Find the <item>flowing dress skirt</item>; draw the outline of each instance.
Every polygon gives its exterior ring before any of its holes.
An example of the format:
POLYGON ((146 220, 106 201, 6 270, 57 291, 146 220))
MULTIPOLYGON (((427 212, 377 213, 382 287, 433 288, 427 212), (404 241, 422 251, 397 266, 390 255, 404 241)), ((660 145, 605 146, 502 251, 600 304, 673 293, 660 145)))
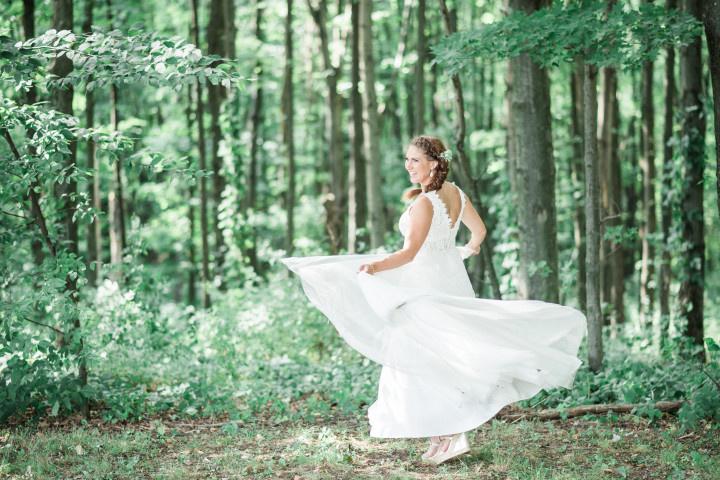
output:
POLYGON ((360 353, 383 366, 376 400, 368 410, 371 437, 408 438, 451 434, 470 430, 488 421, 504 406, 533 396, 541 390, 560 386, 570 388, 581 362, 577 357, 578 348, 586 332, 586 318, 581 312, 571 307, 535 300, 496 300, 476 298, 460 254, 454 248, 433 256, 432 261, 413 261, 401 267, 370 274, 357 272, 360 265, 385 258, 387 254, 288 257, 280 260, 298 276, 308 298, 333 324, 344 340, 360 353))

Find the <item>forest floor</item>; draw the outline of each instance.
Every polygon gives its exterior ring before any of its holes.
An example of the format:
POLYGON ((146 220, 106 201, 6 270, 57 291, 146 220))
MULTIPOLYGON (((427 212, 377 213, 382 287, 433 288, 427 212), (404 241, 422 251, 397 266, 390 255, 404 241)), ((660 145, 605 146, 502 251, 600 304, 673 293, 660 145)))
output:
POLYGON ((395 479, 615 479, 718 479, 720 470, 720 424, 702 423, 693 431, 681 431, 675 418, 667 415, 653 423, 633 415, 609 417, 588 417, 551 421, 489 422, 468 434, 473 446, 471 453, 437 467, 424 464, 418 459, 427 446, 424 439, 378 439, 369 437, 367 421, 362 417, 344 417, 328 421, 276 424, 260 422, 245 424, 219 419, 174 420, 158 418, 136 423, 116 424, 92 421, 88 423, 71 418, 55 423, 42 422, 0 430, 0 478, 20 479, 73 478, 251 479, 260 478, 300 479, 351 479, 372 478, 395 479))

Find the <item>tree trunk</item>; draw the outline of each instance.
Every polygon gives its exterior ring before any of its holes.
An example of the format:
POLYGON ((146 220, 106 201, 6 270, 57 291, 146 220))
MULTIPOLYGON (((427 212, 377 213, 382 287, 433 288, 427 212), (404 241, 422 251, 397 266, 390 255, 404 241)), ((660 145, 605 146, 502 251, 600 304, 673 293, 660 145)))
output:
POLYGON ((584 199, 584 180, 583 157, 584 148, 583 143, 584 139, 583 126, 584 116, 582 103, 584 98, 583 89, 583 72, 581 63, 576 61, 573 66, 570 85, 571 95, 571 124, 573 139, 573 155, 570 164, 574 195, 574 242, 577 253, 577 294, 580 308, 584 313, 586 310, 586 243, 584 199))
POLYGON ((372 248, 380 247, 384 243, 385 221, 381 184, 381 164, 378 126, 377 99, 375 89, 375 79, 371 22, 372 4, 371 0, 360 0, 360 50, 362 59, 360 72, 364 87, 363 106, 364 111, 363 120, 364 147, 366 162, 366 168, 370 235, 372 248))
MULTIPOLYGON (((637 117, 633 115, 628 122, 627 133, 625 137, 625 162, 628 167, 629 173, 626 178, 625 192, 627 217, 625 223, 625 229, 629 232, 633 232, 637 230, 636 212, 638 208, 638 195, 636 185, 638 155, 639 149, 637 134, 637 117)), ((636 255, 637 251, 635 238, 624 246, 624 278, 634 278, 635 272, 636 255)))
MULTIPOLYGON (((123 165, 122 158, 118 155, 113 164, 113 183, 112 188, 108 195, 110 246, 111 258, 111 263, 118 268, 122 263, 122 259, 123 251, 127 244, 127 240, 125 218, 125 209, 123 187, 123 165)), ((120 116, 119 107, 119 88, 113 83, 110 87, 110 122, 114 131, 119 131, 120 116)), ((114 28, 113 21, 113 7, 112 0, 107 0, 107 19, 111 29, 114 28)), ((120 272, 116 272, 116 278, 121 278, 120 272)))
MULTIPOLYGON (((60 191, 66 196, 65 201, 60 203, 64 208, 65 240, 67 251, 75 255, 78 255, 78 226, 73 220, 76 210, 77 181, 71 178, 60 191)), ((54 0, 52 27, 58 31, 63 30, 73 30, 73 0, 54 0)), ((87 385, 87 366, 83 351, 84 343, 81 333, 81 325, 78 311, 75 307, 72 324, 73 330, 71 335, 80 337, 75 341, 77 346, 74 352, 78 357, 78 379, 82 386, 87 385)), ((74 90, 71 85, 62 89, 55 89, 51 91, 51 104, 53 109, 72 116, 74 90)), ((66 77, 73 70, 73 62, 64 56, 59 58, 55 58, 49 67, 48 72, 59 77, 66 77)), ((76 305, 79 300, 77 279, 68 275, 65 282, 69 297, 76 305)), ((76 168, 77 160, 77 144, 72 140, 69 146, 70 151, 66 160, 66 165, 71 173, 76 168)), ((83 400, 80 406, 85 417, 89 419, 89 409, 87 401, 83 400)), ((39 205, 37 207, 39 213, 39 205)))
MULTIPOLYGON (((610 228, 616 228, 621 225, 622 195, 620 184, 620 164, 618 154, 619 107, 617 97, 618 79, 616 70, 612 68, 603 68, 603 99, 601 133, 601 140, 599 151, 601 202, 601 233, 610 228)), ((602 303, 606 302, 613 307, 607 316, 611 327, 611 337, 616 335, 618 325, 624 322, 624 282, 622 245, 609 240, 603 240, 601 254, 601 273, 602 303)))
MULTIPOLYGON (((264 72, 262 60, 258 56, 255 66, 256 83, 252 101, 251 126, 251 139, 249 163, 246 178, 246 195, 244 205, 246 212, 258 210, 257 188, 258 178, 258 158, 260 139, 260 132, 263 120, 263 98, 264 94, 263 83, 264 72)), ((260 271, 259 260, 257 254, 257 234, 255 225, 250 225, 251 237, 249 245, 245 250, 245 254, 254 271, 259 275, 260 271)), ((264 4, 258 0, 256 4, 255 27, 255 35, 259 43, 264 42, 264 35, 262 23, 264 10, 264 4)))
MULTIPOLYGON (((188 262, 189 266, 188 268, 187 301, 189 305, 196 305, 196 275, 197 271, 196 264, 195 231, 196 214, 195 211, 196 193, 195 184, 192 182, 188 182, 188 217, 189 229, 187 242, 188 262)), ((192 85, 188 85, 188 94, 187 103, 185 111, 188 132, 193 132, 193 127, 192 106, 193 102, 192 85)), ((191 164, 194 168, 194 163, 191 159, 191 164)))
POLYGON ((598 178, 597 125, 597 68, 590 64, 583 64, 584 76, 583 80, 584 140, 585 189, 586 229, 586 272, 588 337, 587 341, 589 366, 594 372, 598 372, 602 366, 603 357, 602 332, 603 321, 600 306, 599 261, 600 235, 598 178))
POLYGON ((705 33, 708 49, 709 67, 713 93, 714 129, 716 152, 716 198, 718 210, 720 213, 720 0, 704 0, 702 3, 704 8, 703 13, 703 17, 705 29, 705 33))
MULTIPOLYGON (((220 278, 220 284, 223 289, 223 267, 226 248, 220 223, 222 196, 226 184, 222 169, 222 159, 219 154, 219 145, 222 139, 222 133, 220 125, 220 114, 222 103, 227 97, 227 90, 220 85, 208 84, 208 109, 211 117, 210 130, 210 151, 213 176, 213 208, 212 215, 213 219, 215 246, 214 250, 215 276, 220 278)), ((208 53, 225 57, 229 55, 227 48, 235 40, 228 38, 227 24, 232 22, 232 18, 228 18, 224 15, 227 2, 233 0, 211 0, 208 25, 206 32, 208 48, 208 53)))
MULTIPOLYGON (((642 231, 642 252, 640 286, 640 324, 646 328, 653 323, 655 287, 655 248, 652 240, 657 230, 655 195, 655 155, 654 132, 653 77, 653 61, 648 61, 643 64, 641 81, 642 89, 641 103, 643 155, 640 160, 640 165, 643 175, 643 215, 644 219, 642 231)), ((648 0, 644 0, 644 4, 650 2, 648 0)))
MULTIPOLYGON (((527 54, 510 59, 508 70, 509 116, 508 161, 512 162, 516 188, 522 194, 517 196, 517 203, 520 250, 520 260, 518 293, 523 298, 557 302, 559 293, 556 214, 555 205, 555 168, 552 143, 549 80, 547 71, 535 64, 527 54)), ((508 0, 510 11, 522 11, 528 14, 546 5, 546 1, 530 0, 508 0)))
POLYGON ((295 181, 294 122, 294 116, 293 57, 293 32, 292 28, 293 16, 293 0, 286 0, 287 10, 285 22, 285 63, 284 80, 282 100, 283 125, 283 137, 287 158, 287 179, 288 183, 286 199, 287 222, 285 244, 286 256, 292 255, 294 239, 294 212, 296 188, 295 181))
MULTIPOLYGON (((354 254, 359 240, 367 244, 368 238, 366 229, 367 225, 367 201, 366 160, 363 154, 363 138, 362 99, 359 92, 360 74, 360 39, 359 16, 359 0, 353 0, 351 8, 352 33, 351 92, 352 117, 351 134, 351 153, 348 178, 348 252, 354 254), (358 229, 365 233, 358 235, 358 229)), ((397 98, 397 88, 390 86, 395 92, 397 98)), ((394 101, 395 109, 398 101, 394 101)))
MULTIPOLYGON (((661 205, 661 224, 663 241, 662 258, 659 279, 660 320, 657 335, 661 352, 664 351, 669 334, 671 269, 670 231, 672 224, 673 202, 669 197, 672 191, 673 146, 670 142, 673 136, 674 114, 677 91, 675 76, 675 49, 671 46, 666 49, 665 74, 665 103, 663 141, 663 159, 662 192, 661 198, 665 199, 661 205)), ((666 6, 668 10, 677 8, 677 0, 667 0, 666 6)))
MULTIPOLYGON (((460 78, 457 74, 452 77, 453 88, 455 96, 456 120, 455 147, 459 155, 460 183, 464 190, 470 192, 475 200, 479 214, 484 218, 487 218, 487 211, 482 202, 478 186, 479 180, 473 179, 469 160, 464 145, 466 130, 463 92, 460 78)), ((483 242, 485 247, 481 249, 495 298, 501 299, 499 285, 492 261, 493 244, 489 233, 483 242)), ((451 35, 456 32, 453 17, 447 6, 445 0, 439 0, 440 9, 443 16, 447 34, 451 35)), ((486 226, 489 232, 491 228, 486 226)))
POLYGON ((339 66, 333 64, 327 29, 327 0, 320 0, 319 5, 315 7, 312 0, 308 0, 308 6, 319 32, 321 53, 325 75, 327 90, 328 114, 326 118, 328 137, 328 157, 327 161, 330 167, 331 178, 330 195, 325 195, 325 208, 328 213, 326 228, 329 237, 332 254, 336 254, 343 243, 345 229, 344 224, 345 185, 341 122, 342 97, 338 93, 337 87, 340 71, 339 66))
POLYGON ((425 0, 418 0, 417 19, 418 19, 417 32, 417 43, 416 47, 417 55, 417 61, 415 67, 415 80, 414 93, 415 118, 414 125, 416 134, 422 134, 425 130, 425 75, 424 71, 427 53, 427 47, 425 29, 425 22, 426 4, 425 0))
MULTIPOLYGON (((387 89, 388 93, 385 102, 385 107, 378 112, 380 113, 378 132, 384 132, 389 119, 392 120, 392 135, 396 138, 400 139, 403 135, 403 125, 398 111, 400 107, 399 98, 399 87, 403 81, 399 79, 408 43, 408 40, 413 10, 413 2, 409 1, 405 1, 402 6, 401 14, 402 22, 400 26, 399 39, 398 46, 396 51, 390 78, 387 84, 387 89)), ((392 33, 392 27, 386 23, 388 32, 392 33)), ((353 6, 357 5, 357 0, 353 0, 353 6)), ((408 120, 408 124, 412 124, 412 120, 408 120)), ((361 61, 358 54, 357 62, 361 61)), ((353 68, 359 67, 359 65, 353 65, 353 68)))
MULTIPOLYGON (((97 286, 100 276, 100 266, 102 258, 102 247, 101 227, 99 214, 101 210, 101 202, 99 168, 97 159, 95 142, 91 138, 86 144, 86 167, 92 174, 88 190, 89 202, 97 214, 87 228, 87 248, 88 282, 91 287, 97 286)), ((94 91, 86 89, 85 96, 85 128, 94 128, 94 118, 95 106, 94 91)), ((92 32, 94 0, 86 0, 84 7, 84 18, 82 30, 86 34, 92 32)))
MULTIPOLYGON (((201 226, 202 288, 203 308, 210 308, 211 304, 211 300, 209 292, 210 282, 209 257, 209 242, 208 213, 207 209, 208 199, 206 176, 201 176, 200 181, 200 214, 201 226)), ((202 90, 202 85, 198 79, 196 82, 196 116, 198 135, 198 147, 199 169, 205 171, 207 167, 206 149, 204 119, 204 110, 202 90)), ((196 46, 200 45, 199 35, 198 12, 198 4, 197 0, 191 0, 191 24, 193 40, 196 46)))
MULTIPOLYGON (((683 239, 688 248, 681 263, 682 277, 679 293, 680 309, 687 322, 684 333, 698 345, 702 345, 704 336, 703 319, 704 306, 703 302, 705 266, 704 214, 702 181, 703 181, 706 117, 703 110, 701 38, 699 35, 694 42, 682 48, 680 57, 682 93, 682 104, 684 111, 682 130, 687 142, 683 152, 685 166, 684 189, 682 193, 683 227, 683 239)), ((685 0, 685 11, 699 20, 701 16, 701 0, 685 0)), ((704 360, 704 349, 700 355, 704 360)))
MULTIPOLYGON (((35 0, 23 0, 23 11, 22 22, 24 39, 26 40, 35 37, 35 0)), ((33 259, 36 266, 42 265, 44 257, 43 248, 43 241, 35 236, 31 241, 31 250, 33 255, 33 259)), ((37 89, 35 85, 31 83, 25 95, 24 103, 30 105, 37 103, 37 89)), ((34 135, 33 129, 27 129, 27 137, 30 138, 34 135)))

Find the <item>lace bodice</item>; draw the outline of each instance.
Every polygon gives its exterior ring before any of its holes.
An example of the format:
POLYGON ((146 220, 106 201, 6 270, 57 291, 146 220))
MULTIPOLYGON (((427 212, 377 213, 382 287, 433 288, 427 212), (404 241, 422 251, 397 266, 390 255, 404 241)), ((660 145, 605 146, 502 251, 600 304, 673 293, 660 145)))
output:
POLYGON ((461 208, 457 219, 454 225, 445 204, 436 191, 423 192, 419 194, 403 213, 400 217, 398 224, 401 234, 406 237, 409 230, 409 212, 412 207, 422 196, 426 196, 431 202, 433 207, 433 215, 430 228, 427 236, 420 250, 419 254, 425 251, 446 250, 455 247, 455 240, 464 211, 466 200, 464 192, 452 182, 448 182, 458 189, 461 200, 461 208))

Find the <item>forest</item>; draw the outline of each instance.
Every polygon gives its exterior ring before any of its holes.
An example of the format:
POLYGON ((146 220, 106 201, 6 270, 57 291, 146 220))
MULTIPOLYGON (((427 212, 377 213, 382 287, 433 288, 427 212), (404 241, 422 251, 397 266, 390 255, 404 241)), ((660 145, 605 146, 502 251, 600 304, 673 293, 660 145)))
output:
MULTIPOLYGON (((720 466, 720 0, 204 0, 50 0, 6 0, 0 22, 0 478, 684 478, 712 479, 720 466), (475 431, 472 455, 435 469, 414 460, 421 439, 369 439, 365 416, 377 393, 378 366, 348 346, 325 316, 309 303, 297 278, 279 261, 284 257, 394 252, 404 244, 397 224, 410 186, 404 164, 407 143, 420 133, 441 137, 452 154, 449 176, 470 198, 489 231, 478 254, 464 261, 476 296, 489 299, 535 299, 576 307, 586 315, 588 328, 573 389, 552 389, 507 407, 475 431)), ((471 235, 461 225, 458 245, 471 235)))

